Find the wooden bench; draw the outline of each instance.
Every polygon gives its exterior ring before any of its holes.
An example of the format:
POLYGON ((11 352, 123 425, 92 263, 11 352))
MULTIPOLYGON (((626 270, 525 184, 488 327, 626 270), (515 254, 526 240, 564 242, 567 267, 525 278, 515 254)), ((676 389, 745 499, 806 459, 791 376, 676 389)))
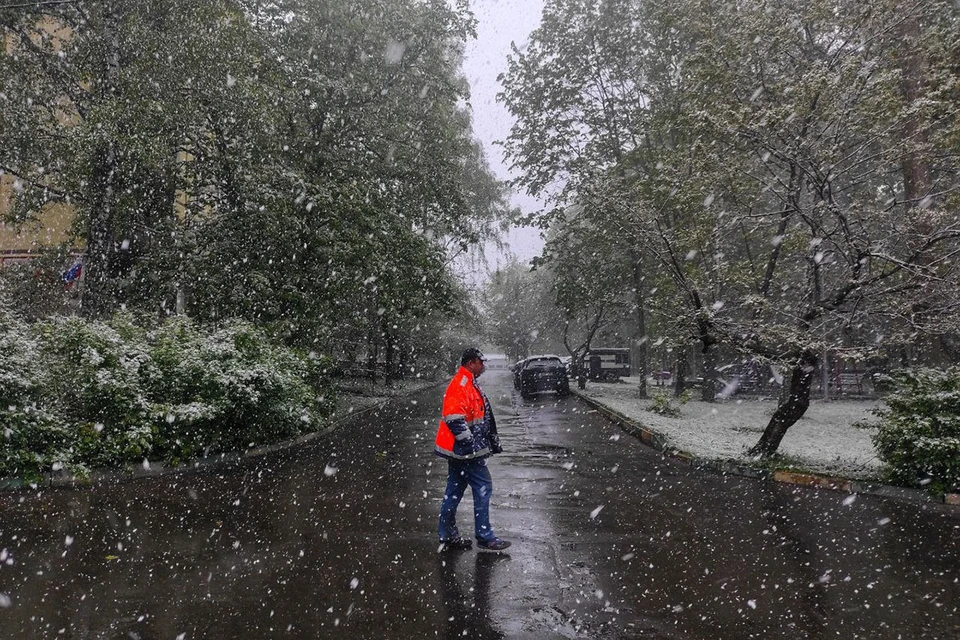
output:
POLYGON ((867 375, 865 371, 849 371, 845 372, 841 372, 834 377, 834 385, 838 392, 842 393, 846 390, 854 389, 861 394, 863 393, 863 382, 867 375))

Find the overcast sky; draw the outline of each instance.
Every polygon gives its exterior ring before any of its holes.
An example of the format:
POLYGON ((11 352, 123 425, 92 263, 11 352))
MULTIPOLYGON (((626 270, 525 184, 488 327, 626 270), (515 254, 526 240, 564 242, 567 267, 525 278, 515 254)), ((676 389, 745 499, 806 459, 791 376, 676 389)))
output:
MULTIPOLYGON (((494 145, 494 141, 505 139, 509 133, 512 121, 508 111, 495 100, 500 87, 495 78, 506 69, 506 59, 510 51, 510 42, 516 42, 518 46, 525 42, 530 32, 538 26, 544 0, 471 0, 471 7, 478 21, 477 30, 478 38, 467 45, 464 71, 471 85, 474 131, 486 150, 491 169, 498 178, 507 179, 511 176, 503 157, 502 148, 494 145)), ((539 254, 543 244, 536 229, 516 229, 509 234, 507 241, 513 254, 525 261, 539 254)), ((527 212, 540 208, 538 203, 526 195, 516 194, 512 203, 527 212)), ((488 251, 488 260, 492 269, 505 258, 488 251)))

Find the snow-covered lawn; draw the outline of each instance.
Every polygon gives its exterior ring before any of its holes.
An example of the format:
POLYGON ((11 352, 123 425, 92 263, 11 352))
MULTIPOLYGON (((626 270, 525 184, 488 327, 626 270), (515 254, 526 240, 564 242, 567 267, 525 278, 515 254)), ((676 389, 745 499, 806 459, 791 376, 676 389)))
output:
MULTIPOLYGON (((747 461, 746 450, 756 443, 776 407, 776 400, 739 399, 735 398, 711 403, 693 400, 682 406, 680 418, 665 417, 647 410, 651 401, 636 398, 636 383, 627 379, 626 383, 589 383, 585 394, 638 423, 666 437, 672 446, 703 458, 747 461)), ((872 418, 870 410, 879 405, 877 401, 840 400, 827 402, 814 400, 803 418, 788 431, 778 451, 810 470, 824 474, 855 478, 876 477, 881 464, 870 440, 876 429, 855 427, 853 423, 872 418)), ((658 387, 647 387, 651 394, 657 391, 658 387)))

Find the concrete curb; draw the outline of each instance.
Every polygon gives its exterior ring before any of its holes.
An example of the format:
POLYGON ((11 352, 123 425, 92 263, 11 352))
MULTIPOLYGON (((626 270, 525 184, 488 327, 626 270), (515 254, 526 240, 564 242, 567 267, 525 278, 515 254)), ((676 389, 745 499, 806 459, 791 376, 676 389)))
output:
POLYGON ((815 488, 851 493, 874 495, 903 500, 960 506, 960 494, 946 494, 940 497, 918 489, 900 487, 872 482, 797 472, 786 469, 769 469, 754 467, 730 461, 699 457, 671 446, 664 435, 656 432, 627 417, 596 399, 588 396, 576 389, 571 389, 573 394, 642 443, 669 457, 699 469, 725 475, 732 475, 815 488))
POLYGON ((0 491, 4 491, 40 487, 85 486, 109 482, 116 482, 189 471, 219 465, 234 463, 244 459, 254 458, 300 446, 327 436, 353 421, 381 410, 392 402, 446 384, 446 380, 440 380, 407 394, 388 397, 376 403, 336 418, 320 431, 312 432, 275 444, 252 448, 239 452, 228 452, 217 456, 195 459, 177 466, 170 466, 158 461, 148 461, 144 464, 139 464, 127 470, 109 469, 97 469, 92 471, 89 477, 80 477, 64 472, 44 472, 41 482, 26 482, 18 478, 0 478, 0 491))

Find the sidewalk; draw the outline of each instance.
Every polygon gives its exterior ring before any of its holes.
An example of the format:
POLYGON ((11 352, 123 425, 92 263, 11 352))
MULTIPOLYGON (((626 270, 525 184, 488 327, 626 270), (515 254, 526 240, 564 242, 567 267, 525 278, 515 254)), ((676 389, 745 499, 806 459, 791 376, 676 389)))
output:
POLYGON ((447 380, 406 379, 393 382, 390 387, 386 387, 382 380, 372 384, 369 380, 340 380, 336 385, 338 397, 336 407, 330 421, 336 423, 351 416, 355 413, 383 404, 394 398, 415 394, 424 389, 437 385, 447 380))
MULTIPOLYGON (((693 400, 681 406, 675 399, 670 403, 680 409, 680 417, 667 417, 647 410, 652 401, 637 397, 637 379, 625 378, 619 383, 590 382, 585 390, 573 390, 579 397, 650 446, 699 467, 726 473, 860 493, 871 493, 917 500, 960 504, 960 496, 951 493, 941 498, 921 490, 882 485, 882 465, 870 440, 877 428, 857 424, 875 422, 871 411, 879 405, 878 401, 850 400, 827 401, 813 400, 805 416, 787 432, 778 452, 782 456, 772 461, 760 461, 746 455, 747 450, 757 442, 776 407, 776 399, 727 399, 710 403, 693 400)), ((648 386, 648 396, 660 391, 673 393, 670 387, 648 386)))

